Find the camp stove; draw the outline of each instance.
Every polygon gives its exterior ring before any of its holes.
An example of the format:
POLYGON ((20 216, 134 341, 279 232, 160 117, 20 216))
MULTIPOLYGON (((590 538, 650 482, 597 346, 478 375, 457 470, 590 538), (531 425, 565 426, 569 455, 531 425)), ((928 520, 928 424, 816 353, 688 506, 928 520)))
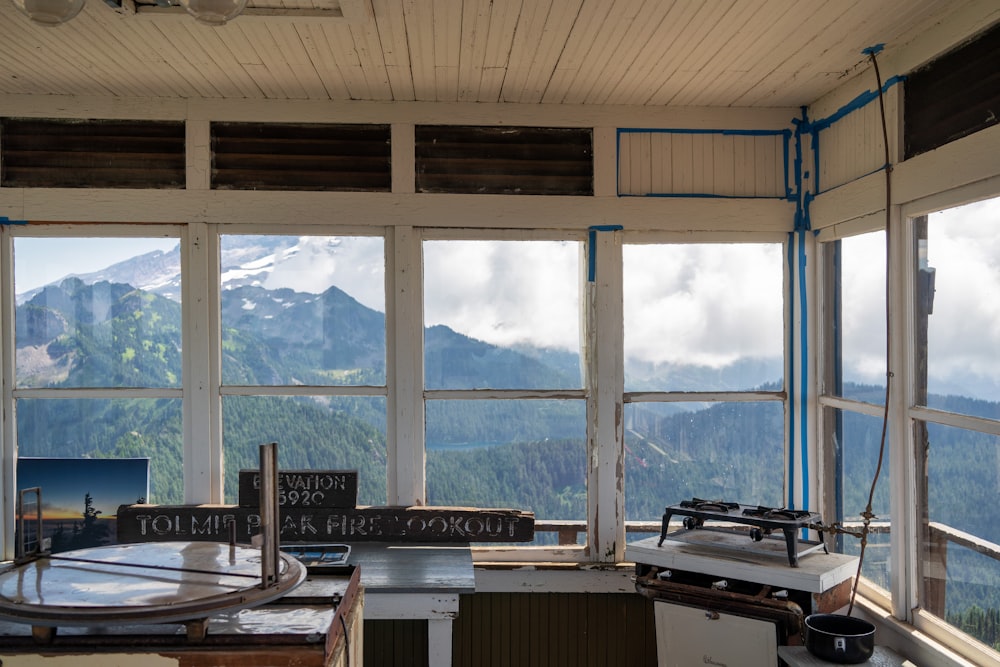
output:
POLYGON ((658 546, 662 547, 663 542, 668 538, 678 541, 745 550, 756 543, 764 544, 783 539, 789 565, 797 567, 799 557, 820 549, 826 552, 825 545, 821 542, 807 540, 799 536, 806 529, 818 529, 822 527, 821 515, 811 511, 768 507, 694 498, 665 508, 658 546), (668 534, 670 520, 675 515, 683 516, 683 529, 668 534), (706 522, 719 522, 749 526, 749 530, 742 530, 738 527, 706 526, 706 522), (725 534, 729 539, 708 537, 707 531, 725 534))

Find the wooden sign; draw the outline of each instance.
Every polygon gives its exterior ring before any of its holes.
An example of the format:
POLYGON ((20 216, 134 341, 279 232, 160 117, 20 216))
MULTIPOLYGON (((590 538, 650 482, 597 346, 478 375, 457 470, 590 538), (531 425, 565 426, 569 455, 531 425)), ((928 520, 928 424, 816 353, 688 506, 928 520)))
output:
MULTIPOLYGON (((286 470, 278 472, 278 502, 280 507, 323 508, 354 508, 357 504, 358 482, 358 472, 354 470, 286 470)), ((239 477, 238 500, 241 507, 257 508, 260 504, 260 471, 256 470, 240 470, 239 477)))
MULTIPOLYGON (((519 510, 413 506, 409 507, 376 506, 352 508, 281 508, 279 515, 281 543, 358 542, 362 541, 443 543, 450 542, 527 542, 534 538, 534 513, 519 510)), ((237 543, 246 544, 260 531, 259 509, 228 505, 121 505, 117 512, 117 537, 121 543, 157 541, 228 541, 230 524, 235 523, 237 543)))

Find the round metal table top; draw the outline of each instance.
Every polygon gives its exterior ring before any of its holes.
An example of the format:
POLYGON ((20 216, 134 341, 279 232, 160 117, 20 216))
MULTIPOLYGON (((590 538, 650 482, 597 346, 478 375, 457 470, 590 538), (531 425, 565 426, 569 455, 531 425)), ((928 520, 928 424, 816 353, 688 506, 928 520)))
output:
POLYGON ((216 612, 260 605, 278 598, 295 588, 305 579, 306 569, 298 560, 284 553, 279 553, 278 580, 265 588, 261 586, 261 551, 257 548, 207 542, 160 542, 105 546, 41 556, 26 562, 11 565, 0 574, 0 618, 40 626, 80 625, 91 626, 130 622, 163 623, 202 618, 216 612))

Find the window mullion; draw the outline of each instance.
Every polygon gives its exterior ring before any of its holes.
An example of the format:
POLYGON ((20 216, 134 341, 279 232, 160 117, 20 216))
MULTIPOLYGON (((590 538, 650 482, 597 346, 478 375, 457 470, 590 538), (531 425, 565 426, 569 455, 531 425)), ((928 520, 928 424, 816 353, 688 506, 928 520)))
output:
POLYGON ((13 242, 7 226, 0 227, 0 272, 0 358, 0 381, 2 385, 2 402, 0 406, 3 416, 0 438, 0 560, 11 560, 14 555, 16 464, 15 430, 16 426, 13 404, 14 366, 14 312, 15 304, 13 274, 13 242))
POLYGON ((423 341, 421 242, 420 236, 411 226, 394 228, 387 238, 386 302, 387 378, 388 388, 386 441, 388 464, 387 498, 389 503, 398 505, 425 504, 425 476, 423 377, 423 341))
POLYGON ((186 227, 182 236, 182 341, 184 405, 183 410, 184 432, 183 453, 184 475, 184 502, 189 503, 223 503, 223 474, 220 381, 221 337, 219 327, 219 285, 218 236, 206 223, 192 223, 186 227))
POLYGON ((593 275, 588 276, 586 288, 587 310, 586 363, 587 387, 590 397, 588 401, 588 508, 591 554, 593 560, 617 562, 623 560, 625 547, 623 408, 624 376, 623 341, 622 232, 593 232, 588 250, 595 259, 593 275))
POLYGON ((891 530, 890 559, 892 612, 896 618, 912 622, 914 608, 918 605, 920 542, 918 535, 922 524, 920 506, 922 493, 918 492, 918 476, 924 473, 916 458, 917 444, 914 437, 913 421, 908 414, 908 406, 914 404, 917 380, 915 369, 916 346, 915 271, 917 264, 914 229, 912 221, 902 222, 899 207, 892 207, 889 230, 898 230, 888 238, 889 262, 887 277, 889 305, 888 333, 894 343, 888 360, 891 372, 885 381, 892 382, 888 408, 890 427, 887 436, 887 465, 889 469, 891 530))

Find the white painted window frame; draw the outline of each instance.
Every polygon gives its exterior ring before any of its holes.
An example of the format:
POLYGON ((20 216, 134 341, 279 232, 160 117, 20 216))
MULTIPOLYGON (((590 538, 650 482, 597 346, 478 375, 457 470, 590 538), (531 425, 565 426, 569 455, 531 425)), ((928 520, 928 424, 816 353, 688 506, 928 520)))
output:
MULTIPOLYGON (((912 186, 903 190, 911 199, 895 200, 889 215, 890 235, 889 295, 890 329, 895 341, 889 362, 893 375, 888 409, 890 423, 885 464, 890 472, 891 574, 889 596, 863 578, 858 587, 859 593, 876 606, 978 665, 1000 667, 1000 660, 994 650, 970 639, 942 620, 921 610, 919 597, 921 557, 919 545, 920 510, 918 506, 916 452, 913 424, 919 420, 1000 436, 1000 422, 927 408, 914 405, 915 388, 914 305, 916 259, 913 238, 915 217, 1000 195, 1000 169, 992 163, 981 171, 988 177, 967 184, 938 189, 931 186, 935 176, 923 173, 922 164, 909 170, 926 185, 921 189, 912 186), (932 194, 915 196, 929 190, 932 194)), ((816 237, 820 244, 867 232, 885 229, 884 211, 859 216, 821 230, 816 237)), ((823 408, 828 407, 881 418, 883 407, 820 392, 818 419, 823 420, 823 408)), ((816 275, 823 275, 824 253, 818 252, 816 275)), ((970 142, 963 142, 946 150, 962 153, 970 142)), ((983 163, 972 160, 964 169, 974 169, 983 163)), ((817 363, 821 369, 825 365, 821 357, 817 363)), ((822 352, 826 346, 821 342, 817 349, 822 352)), ((825 298, 825 291, 821 289, 820 301, 825 298)))

